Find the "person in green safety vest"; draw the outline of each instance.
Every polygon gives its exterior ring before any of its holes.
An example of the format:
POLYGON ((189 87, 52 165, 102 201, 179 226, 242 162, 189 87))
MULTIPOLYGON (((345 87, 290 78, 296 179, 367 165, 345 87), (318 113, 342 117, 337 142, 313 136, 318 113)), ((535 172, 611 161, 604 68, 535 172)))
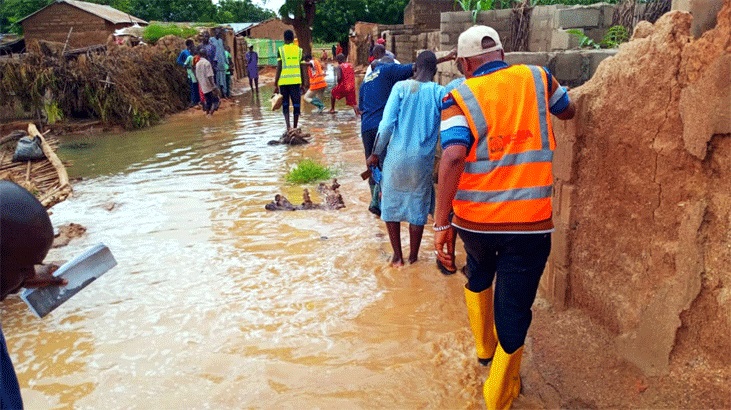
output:
POLYGON ((285 119, 287 130, 291 128, 290 124, 289 113, 290 100, 293 107, 293 127, 297 128, 300 111, 301 95, 307 88, 307 81, 306 66, 302 58, 303 53, 301 48, 294 44, 294 34, 292 30, 286 30, 284 33, 284 45, 278 49, 277 69, 275 77, 274 93, 282 93, 283 99, 282 108, 285 119))

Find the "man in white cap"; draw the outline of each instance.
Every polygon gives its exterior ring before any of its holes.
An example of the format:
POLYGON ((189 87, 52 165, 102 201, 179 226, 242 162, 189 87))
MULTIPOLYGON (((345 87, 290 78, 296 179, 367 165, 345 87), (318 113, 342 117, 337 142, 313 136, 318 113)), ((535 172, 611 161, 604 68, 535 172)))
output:
POLYGON ((454 269, 454 232, 463 240, 467 258, 468 281, 464 292, 479 362, 484 365, 493 362, 483 389, 487 409, 508 409, 521 390, 519 372, 525 338, 532 318, 531 309, 551 247, 552 217, 552 159, 555 146, 551 114, 563 120, 572 118, 576 110, 567 93, 546 68, 526 65, 509 65, 504 62, 504 52, 498 33, 488 26, 474 26, 462 33, 458 40, 457 59, 465 74, 465 82, 449 93, 443 103, 441 134, 442 155, 439 170, 435 222, 435 247, 438 259, 447 268, 454 269))

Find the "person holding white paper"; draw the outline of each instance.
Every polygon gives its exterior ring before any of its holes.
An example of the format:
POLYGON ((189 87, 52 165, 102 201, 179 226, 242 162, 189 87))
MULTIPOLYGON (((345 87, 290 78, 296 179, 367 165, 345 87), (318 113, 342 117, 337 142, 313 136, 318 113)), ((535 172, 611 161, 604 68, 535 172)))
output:
MULTIPOLYGON (((51 222, 46 210, 32 194, 18 185, 9 181, 0 181, 0 231, 2 235, 0 242, 0 302, 9 294, 17 292, 21 287, 29 288, 53 285, 59 286, 67 284, 65 279, 54 276, 50 273, 36 274, 34 266, 42 263, 52 244, 54 236, 51 222)), ((0 409, 11 409, 22 408, 22 400, 16 375, 7 348, 3 333, 0 326, 0 398, 0 409)))

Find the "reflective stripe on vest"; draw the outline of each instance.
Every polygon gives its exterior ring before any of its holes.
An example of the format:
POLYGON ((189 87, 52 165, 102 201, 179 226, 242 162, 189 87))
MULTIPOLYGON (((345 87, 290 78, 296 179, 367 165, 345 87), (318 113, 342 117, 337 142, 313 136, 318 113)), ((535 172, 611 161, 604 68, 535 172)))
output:
POLYGON ((313 59, 312 61, 314 68, 310 67, 310 90, 317 90, 328 87, 325 79, 325 75, 322 68, 321 64, 317 61, 313 59))
POLYGON ((452 92, 455 102, 459 105, 466 117, 475 141, 468 154, 453 205, 455 214, 466 220, 482 223, 525 223, 542 221, 551 218, 552 172, 552 161, 555 142, 549 115, 547 95, 548 78, 543 70, 534 66, 516 65, 482 76, 469 79, 452 92))
POLYGON ((302 57, 302 50, 297 46, 293 44, 286 44, 279 48, 279 53, 282 65, 282 68, 279 80, 278 85, 286 85, 301 84, 301 73, 300 64, 302 57))

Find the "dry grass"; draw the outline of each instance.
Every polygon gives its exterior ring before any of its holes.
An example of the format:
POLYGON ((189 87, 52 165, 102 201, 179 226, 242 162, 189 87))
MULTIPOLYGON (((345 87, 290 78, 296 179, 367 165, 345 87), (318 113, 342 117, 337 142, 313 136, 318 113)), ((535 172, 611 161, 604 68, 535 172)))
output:
POLYGON ((17 103, 27 111, 40 113, 48 104, 47 96, 54 102, 65 118, 96 118, 107 124, 121 125, 126 128, 139 128, 155 122, 165 115, 185 109, 187 103, 188 89, 185 71, 176 65, 174 53, 160 47, 144 46, 131 48, 114 46, 105 53, 81 55, 73 59, 30 53, 17 63, 0 63, 0 104, 11 106, 17 103))

